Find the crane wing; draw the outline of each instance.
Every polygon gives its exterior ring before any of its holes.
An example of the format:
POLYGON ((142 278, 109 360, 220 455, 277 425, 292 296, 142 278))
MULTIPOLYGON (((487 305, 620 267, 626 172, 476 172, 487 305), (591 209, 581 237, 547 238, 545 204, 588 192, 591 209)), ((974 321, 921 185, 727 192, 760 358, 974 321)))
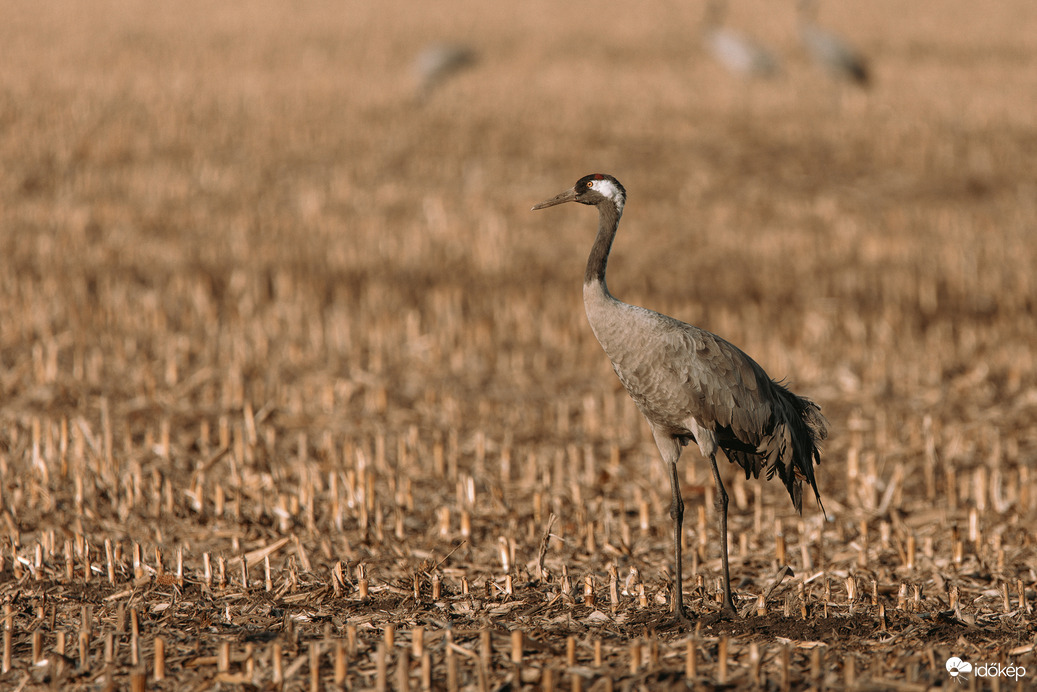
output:
POLYGON ((629 340, 622 348, 606 349, 621 381, 650 422, 670 429, 676 434, 684 430, 684 422, 693 416, 703 428, 715 430, 721 446, 733 445, 754 452, 766 433, 772 417, 772 405, 769 398, 771 381, 761 367, 737 347, 714 334, 660 314, 645 310, 653 316, 650 329, 628 330, 629 340))
POLYGON ((777 474, 789 492, 796 509, 801 507, 801 483, 805 479, 818 496, 812 465, 820 460, 817 442, 827 436, 827 424, 815 403, 796 395, 771 379, 756 362, 734 345, 710 332, 644 308, 620 304, 620 312, 605 313, 606 319, 591 324, 625 388, 656 432, 684 441, 696 440, 702 450, 721 448, 729 459, 754 477, 765 471, 768 479, 777 474), (714 440, 696 439, 706 434, 714 440))

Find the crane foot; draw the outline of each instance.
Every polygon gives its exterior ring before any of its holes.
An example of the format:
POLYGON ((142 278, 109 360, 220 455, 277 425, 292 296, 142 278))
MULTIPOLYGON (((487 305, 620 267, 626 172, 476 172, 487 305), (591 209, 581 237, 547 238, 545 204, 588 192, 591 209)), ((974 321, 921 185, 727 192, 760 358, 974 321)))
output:
POLYGON ((700 618, 700 622, 705 626, 711 626, 722 621, 734 621, 742 618, 731 604, 725 604, 720 610, 700 618))
POLYGON ((684 608, 679 608, 668 620, 664 625, 664 629, 669 629, 684 630, 693 628, 696 623, 696 619, 689 615, 684 608))

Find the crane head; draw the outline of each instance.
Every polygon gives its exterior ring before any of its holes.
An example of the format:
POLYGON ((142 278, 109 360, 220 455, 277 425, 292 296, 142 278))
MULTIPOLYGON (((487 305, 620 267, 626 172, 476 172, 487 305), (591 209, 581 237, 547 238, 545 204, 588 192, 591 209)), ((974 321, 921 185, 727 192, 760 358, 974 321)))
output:
POLYGON ((599 173, 582 177, 572 188, 534 206, 531 210, 537 210, 568 202, 576 202, 589 205, 598 205, 604 203, 610 203, 614 205, 618 213, 622 213, 625 203, 626 193, 624 188, 614 176, 599 173))

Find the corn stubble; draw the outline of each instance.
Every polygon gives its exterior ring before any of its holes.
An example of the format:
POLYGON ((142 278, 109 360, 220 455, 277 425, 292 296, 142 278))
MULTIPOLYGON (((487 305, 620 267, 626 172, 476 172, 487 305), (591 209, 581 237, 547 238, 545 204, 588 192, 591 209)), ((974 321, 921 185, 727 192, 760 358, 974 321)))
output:
MULTIPOLYGON (((1007 7, 969 30, 966 3, 935 22, 891 22, 893 3, 876 3, 855 20, 825 5, 826 21, 859 30, 858 46, 884 48, 871 93, 840 93, 806 69, 748 90, 684 55, 691 14, 661 24, 642 12, 598 28, 614 51, 566 57, 582 17, 544 29, 534 6, 501 28, 488 8, 458 0, 490 55, 416 105, 406 90, 407 66, 427 27, 449 28, 437 14, 415 27, 363 8, 332 22, 319 9, 257 8, 247 19, 197 3, 173 15, 114 16, 97 0, 72 12, 22 18, 0 73, 0 189, 0 637, 0 683, 169 689, 218 683, 320 687, 495 689, 507 681, 536 688, 605 689, 632 684, 921 689, 945 683, 948 656, 1035 669, 1037 338, 1031 122, 1035 90, 1012 87, 1033 26, 1007 7), (618 241, 610 279, 618 293, 724 335, 822 404, 833 428, 818 475, 830 522, 810 503, 798 517, 775 485, 724 474, 732 498, 731 547, 739 621, 683 632, 659 630, 669 606, 667 483, 646 426, 617 383, 582 317, 579 279, 593 230, 579 213, 545 220, 526 213, 531 202, 593 167, 623 176, 635 213, 618 241), (512 61, 492 56, 493 45, 519 52, 512 61), (928 27, 920 44, 903 26, 928 27)), ((708 465, 690 452, 680 466, 687 505, 685 596, 693 613, 717 610, 719 562, 708 465)), ((761 7, 743 18, 779 46, 794 8, 761 7)))

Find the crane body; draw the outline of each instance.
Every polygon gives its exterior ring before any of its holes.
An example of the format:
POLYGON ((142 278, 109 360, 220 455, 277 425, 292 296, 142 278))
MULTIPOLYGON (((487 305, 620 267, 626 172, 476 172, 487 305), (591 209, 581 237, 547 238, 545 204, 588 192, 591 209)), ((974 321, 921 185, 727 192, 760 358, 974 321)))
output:
POLYGON ((817 444, 827 436, 827 422, 814 402, 796 395, 768 376, 761 366, 734 345, 709 332, 660 313, 619 301, 609 292, 605 278, 608 257, 625 204, 625 188, 612 176, 596 174, 582 177, 573 188, 533 207, 534 211, 570 201, 597 206, 599 212, 599 229, 588 260, 584 281, 585 310, 592 329, 624 387, 646 419, 669 473, 675 558, 674 609, 679 622, 689 621, 683 606, 681 536, 684 508, 676 466, 683 447, 693 441, 711 465, 716 488, 715 503, 719 515, 724 589, 723 616, 736 616, 731 594, 727 541, 727 495, 715 460, 720 449, 749 476, 778 476, 786 487, 797 511, 802 509, 802 482, 806 480, 821 504, 812 467, 821 460, 817 444))
POLYGON ((816 0, 801 0, 798 4, 798 25, 797 30, 800 43, 814 63, 835 79, 840 80, 862 87, 867 87, 872 79, 867 61, 864 55, 835 33, 820 26, 816 21, 817 7, 816 0))
POLYGON ((781 71, 780 62, 776 55, 757 41, 743 33, 724 26, 723 21, 727 8, 726 3, 719 0, 711 0, 707 5, 702 27, 700 31, 702 43, 709 54, 720 64, 731 73, 744 77, 769 78, 777 76, 781 71))

